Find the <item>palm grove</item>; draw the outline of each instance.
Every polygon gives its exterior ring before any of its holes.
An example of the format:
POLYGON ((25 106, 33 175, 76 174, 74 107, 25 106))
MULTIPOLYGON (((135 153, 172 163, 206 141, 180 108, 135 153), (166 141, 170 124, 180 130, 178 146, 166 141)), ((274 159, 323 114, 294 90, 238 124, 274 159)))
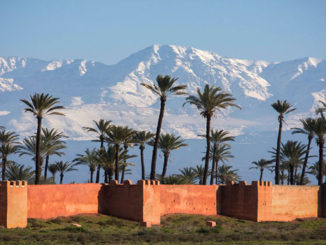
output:
MULTIPOLYGON (((206 185, 208 180, 213 184, 218 184, 239 180, 238 170, 226 164, 232 157, 230 142, 236 140, 227 130, 211 128, 211 122, 218 111, 232 107, 241 109, 231 94, 218 87, 207 85, 202 89, 198 88, 196 95, 188 95, 186 91, 186 85, 176 84, 177 79, 169 76, 158 75, 155 83, 142 83, 142 85, 160 98, 160 110, 155 133, 148 131, 138 131, 126 126, 114 125, 111 120, 101 119, 93 122, 94 127, 83 127, 88 132, 98 144, 98 148, 91 149, 87 148, 83 153, 77 154, 75 159, 70 162, 59 161, 51 162, 52 156, 63 157, 66 145, 64 133, 57 130, 42 127, 43 119, 51 115, 64 116, 64 107, 60 105, 59 99, 47 94, 34 94, 28 99, 20 100, 25 104, 25 113, 30 113, 35 117, 37 124, 37 130, 35 134, 20 140, 17 134, 0 126, 0 158, 2 162, 2 180, 27 180, 31 183, 39 184, 46 183, 55 183, 55 177, 58 173, 62 184, 65 173, 77 170, 77 165, 86 165, 89 169, 89 182, 100 183, 100 177, 104 176, 104 182, 108 183, 114 179, 123 183, 126 175, 131 173, 130 166, 134 165, 133 160, 138 155, 131 155, 129 150, 133 147, 138 147, 141 166, 141 178, 145 180, 146 176, 144 153, 146 146, 152 147, 152 156, 151 167, 148 178, 152 179, 158 179, 165 184, 202 184, 206 185), (197 108, 200 114, 206 121, 206 134, 200 135, 206 139, 206 149, 203 158, 204 164, 180 169, 178 174, 166 176, 170 155, 172 151, 188 146, 181 137, 172 133, 161 133, 166 103, 171 96, 186 96, 184 106, 189 104, 197 108), (27 155, 36 163, 34 169, 19 164, 9 159, 12 154, 27 155), (161 173, 157 173, 157 164, 158 149, 163 153, 163 165, 161 173)), ((250 168, 259 170, 259 180, 263 181, 263 174, 266 169, 275 172, 275 184, 282 184, 301 185, 309 183, 307 173, 315 175, 319 185, 323 183, 324 171, 324 148, 326 129, 326 121, 324 115, 326 108, 325 104, 316 111, 319 117, 300 119, 302 127, 292 129, 292 134, 302 134, 307 136, 307 144, 296 141, 289 141, 282 143, 282 130, 285 116, 295 110, 288 102, 279 100, 271 105, 278 114, 279 127, 276 147, 270 151, 271 155, 271 160, 262 159, 252 162, 254 166, 250 168), (317 162, 309 165, 310 153, 314 137, 319 150, 319 158, 317 162)))

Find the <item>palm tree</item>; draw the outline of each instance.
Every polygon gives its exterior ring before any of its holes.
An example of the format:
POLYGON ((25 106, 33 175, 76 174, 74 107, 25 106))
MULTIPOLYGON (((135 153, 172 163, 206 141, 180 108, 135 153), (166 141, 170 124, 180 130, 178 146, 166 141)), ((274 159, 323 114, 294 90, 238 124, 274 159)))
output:
POLYGON ((324 147, 325 141, 324 136, 326 133, 326 120, 322 118, 318 118, 314 124, 313 126, 313 130, 317 138, 316 142, 319 147, 319 170, 318 185, 321 185, 323 181, 324 167, 323 162, 324 164, 324 147))
POLYGON ((288 165, 289 169, 289 180, 291 185, 295 184, 294 179, 295 181, 294 171, 299 165, 303 163, 303 157, 306 153, 306 149, 305 151, 306 146, 296 141, 288 141, 284 144, 282 144, 281 149, 281 153, 284 162, 288 165))
POLYGON ((57 173, 58 169, 56 164, 54 163, 52 164, 50 164, 48 170, 49 168, 50 173, 52 174, 53 182, 54 184, 55 182, 55 174, 57 173))
POLYGON ((75 162, 76 165, 80 165, 80 164, 88 166, 90 171, 90 182, 93 183, 93 175, 96 168, 99 164, 98 165, 97 151, 95 148, 92 150, 90 150, 87 148, 84 153, 85 154, 77 154, 77 158, 76 158, 72 161, 75 162))
POLYGON ((306 153, 303 165, 302 172, 300 178, 300 185, 303 185, 305 177, 305 173, 309 157, 309 153, 310 153, 312 139, 314 138, 315 134, 313 130, 314 125, 316 122, 316 120, 311 118, 306 118, 305 120, 301 119, 300 121, 302 124, 302 128, 293 128, 292 134, 302 134, 307 135, 308 141, 306 153))
MULTIPOLYGON (((310 170, 306 172, 309 174, 314 175, 317 181, 319 180, 319 161, 316 162, 307 169, 310 170)), ((324 163, 323 166, 324 164, 323 168, 326 169, 326 164, 324 161, 324 163)), ((326 174, 325 172, 323 175, 323 178, 326 174)))
POLYGON ((182 147, 188 146, 188 144, 185 144, 183 138, 182 140, 180 136, 176 136, 173 134, 161 134, 159 138, 159 143, 158 145, 162 152, 164 156, 164 161, 161 178, 162 178, 162 182, 164 182, 164 180, 167 168, 169 157, 172 150, 174 150, 178 149, 182 147))
POLYGON ((18 147, 17 144, 19 143, 18 140, 18 136, 15 132, 7 131, 4 129, 0 131, 0 150, 2 161, 2 178, 3 182, 5 180, 6 172, 6 168, 8 161, 8 156, 17 152, 18 151, 18 147))
MULTIPOLYGON (((123 142, 123 146, 125 154, 124 155, 122 169, 121 174, 121 178, 120 183, 123 183, 124 179, 125 171, 128 164, 127 163, 127 159, 128 147, 133 147, 133 143, 135 132, 134 130, 127 127, 126 128, 126 133, 125 131, 126 136, 123 142)), ((135 156, 134 154, 133 156, 135 156)))
POLYGON ((165 184, 172 185, 178 185, 187 184, 185 180, 181 175, 174 174, 166 177, 165 178, 165 184))
POLYGON ((158 120, 157 128, 155 137, 154 142, 152 158, 151 169, 150 179, 155 179, 156 169, 157 154, 158 144, 160 133, 162 125, 165 107, 166 101, 168 96, 171 95, 183 95, 187 94, 185 90, 186 89, 186 85, 181 85, 173 86, 175 82, 176 82, 178 78, 171 78, 171 77, 167 75, 163 77, 162 75, 158 75, 156 79, 157 83, 157 85, 153 83, 149 84, 141 83, 141 85, 145 87, 160 97, 160 112, 158 120))
POLYGON ((32 167, 26 167, 23 165, 18 164, 14 163, 9 166, 7 171, 6 174, 8 180, 26 180, 29 184, 34 177, 34 171, 30 171, 32 167))
MULTIPOLYGON (((94 122, 96 127, 95 128, 87 127, 82 127, 89 132, 97 134, 98 139, 93 141, 97 142, 100 142, 100 150, 101 152, 104 151, 104 146, 105 136, 106 132, 110 129, 111 125, 110 125, 112 121, 108 120, 100 119, 98 122, 94 120, 92 121, 94 122)), ((96 179, 96 183, 99 183, 100 179, 100 165, 97 166, 96 179)))
MULTIPOLYGON (((35 160, 37 146, 36 148, 36 137, 34 136, 24 137, 23 143, 20 147, 19 145, 19 156, 28 155, 28 156, 32 156, 32 159, 35 160)), ((46 155, 46 151, 47 147, 44 141, 44 139, 42 136, 40 144, 40 150, 39 159, 40 171, 46 155)))
POLYGON ((204 168, 202 165, 196 165, 194 169, 193 167, 193 169, 195 176, 195 180, 198 180, 198 182, 201 186, 203 184, 204 168))
POLYGON ((193 168, 189 167, 184 167, 183 169, 179 169, 180 174, 179 176, 184 180, 185 184, 194 184, 195 182, 195 178, 196 176, 193 168))
MULTIPOLYGON (((214 175, 215 175, 215 182, 217 185, 218 180, 217 179, 217 174, 219 161, 220 161, 225 164, 225 163, 230 161, 229 158, 233 158, 234 157, 231 153, 230 148, 231 150, 230 146, 227 145, 229 144, 219 144, 216 149, 215 151, 215 155, 212 151, 210 157, 210 158, 215 159, 215 174, 214 173, 214 171, 211 171, 211 174, 214 178, 214 175)), ((212 176, 211 176, 211 180, 213 179, 212 176)), ((210 183, 213 184, 213 182, 210 183)))
POLYGON ((49 163, 49 159, 51 155, 63 156, 66 153, 59 151, 61 150, 65 148, 66 148, 65 143, 65 141, 60 140, 63 138, 69 138, 62 133, 64 132, 60 132, 54 129, 50 130, 46 128, 42 128, 42 140, 46 146, 45 160, 44 177, 45 181, 47 178, 47 172, 49 163))
POLYGON ((277 100, 277 102, 276 102, 271 105, 275 111, 279 113, 278 119, 279 123, 279 127, 277 143, 276 161, 275 168, 275 184, 279 184, 280 180, 280 155, 281 141, 282 127, 284 120, 284 115, 289 113, 295 110, 286 100, 283 101, 277 100))
POLYGON ((197 96, 192 95, 187 97, 184 104, 188 103, 196 106, 200 113, 206 120, 206 148, 205 167, 203 179, 203 183, 205 186, 207 180, 209 164, 210 139, 210 130, 211 120, 213 116, 215 111, 223 109, 232 106, 239 108, 241 108, 233 102, 236 100, 232 96, 232 95, 224 91, 219 87, 210 86, 206 83, 203 94, 198 87, 197 92, 197 96))
MULTIPOLYGON (((109 145, 107 151, 100 152, 99 150, 97 153, 97 160, 104 170, 104 181, 105 183, 109 183, 111 182, 113 178, 113 174, 115 169, 115 156, 116 158, 115 150, 115 146, 109 145)), ((121 158, 119 155, 119 159, 121 158)))
POLYGON ((134 139, 134 143, 135 141, 136 145, 139 145, 141 161, 141 168, 142 178, 144 181, 145 177, 145 169, 144 156, 145 144, 151 140, 154 136, 154 134, 148 131, 137 131, 135 134, 134 139))
POLYGON ((234 141, 235 136, 230 136, 228 131, 224 131, 223 129, 221 130, 211 130, 211 140, 213 144, 212 160, 211 175, 210 183, 212 186, 214 178, 214 173, 216 169, 217 172, 218 165, 218 161, 217 157, 223 153, 222 149, 220 146, 220 151, 218 155, 216 153, 218 148, 221 143, 230 149, 230 145, 224 142, 230 141, 234 141))
POLYGON ((238 170, 237 169, 233 170, 232 167, 232 166, 223 165, 218 168, 218 179, 220 184, 226 184, 227 181, 235 181, 235 182, 239 180, 240 178, 238 174, 237 175, 238 170))
POLYGON ((260 176, 259 180, 262 181, 263 175, 263 173, 265 169, 269 169, 272 167, 269 165, 273 163, 273 160, 269 160, 261 159, 257 161, 253 161, 252 164, 256 166, 252 167, 249 168, 251 169, 259 169, 260 171, 260 176))
POLYGON ((35 184, 39 184, 40 182, 41 171, 40 168, 40 156, 41 158, 40 152, 41 136, 42 120, 45 115, 65 115, 57 111, 65 108, 56 104, 58 104, 60 99, 52 97, 48 94, 40 94, 36 93, 32 96, 30 96, 30 101, 23 99, 20 100, 27 105, 24 112, 31 112, 37 119, 36 145, 35 164, 35 184))
POLYGON ((60 184, 62 184, 64 176, 64 174, 68 172, 77 170, 77 169, 73 167, 76 165, 69 163, 67 160, 65 163, 62 161, 58 161, 54 164, 56 164, 57 170, 58 172, 59 170, 60 176, 60 184))
POLYGON ((112 125, 108 131, 106 132, 107 136, 107 140, 110 144, 114 144, 115 146, 115 155, 116 153, 115 162, 115 180, 119 181, 119 165, 120 161, 119 157, 120 149, 120 145, 124 143, 125 139, 126 139, 133 135, 133 130, 127 127, 118 126, 112 125))

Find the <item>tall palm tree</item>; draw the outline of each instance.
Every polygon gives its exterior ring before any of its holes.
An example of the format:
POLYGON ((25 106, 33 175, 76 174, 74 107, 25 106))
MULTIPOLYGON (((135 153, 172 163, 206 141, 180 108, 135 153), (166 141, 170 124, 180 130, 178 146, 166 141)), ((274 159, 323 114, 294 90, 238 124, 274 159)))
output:
POLYGON ((60 174, 60 184, 62 184, 64 176, 65 173, 77 170, 75 167, 74 169, 75 165, 76 164, 72 164, 67 161, 66 162, 60 161, 58 161, 54 164, 56 164, 57 170, 60 174))
POLYGON ((24 180, 28 181, 29 184, 31 181, 34 177, 34 171, 31 170, 32 167, 26 167, 23 165, 18 164, 14 163, 15 164, 11 164, 8 168, 8 170, 6 173, 7 179, 10 180, 24 180))
POLYGON ((156 169, 157 154, 158 144, 160 134, 163 120, 164 113, 166 101, 168 96, 173 95, 184 95, 188 93, 184 90, 186 89, 186 85, 181 85, 173 86, 175 82, 176 82, 178 78, 171 78, 171 77, 167 75, 163 77, 162 75, 158 75, 156 79, 157 85, 153 83, 149 84, 141 83, 141 85, 145 87, 160 97, 160 112, 158 120, 157 128, 155 137, 154 142, 151 167, 150 179, 155 179, 156 169))
POLYGON ((134 140, 135 144, 138 145, 139 145, 141 162, 141 168, 142 178, 144 181, 145 177, 145 169, 144 156, 145 144, 151 140, 154 136, 154 134, 148 131, 138 131, 135 133, 134 140))
MULTIPOLYGON (((35 160, 37 148, 36 145, 36 137, 34 136, 28 136, 30 137, 25 137, 21 146, 19 146, 19 156, 27 155, 32 157, 33 160, 35 160)), ((44 141, 44 137, 42 137, 41 140, 40 144, 39 159, 39 163, 40 173, 42 168, 42 167, 44 160, 44 159, 46 156, 46 151, 47 147, 44 141)))
POLYGON ((313 130, 317 138, 316 142, 319 147, 319 170, 318 185, 320 185, 323 183, 324 167, 323 162, 324 164, 324 148, 325 140, 324 136, 326 133, 326 120, 323 118, 318 118, 314 124, 313 126, 313 130))
POLYGON ((277 102, 276 102, 271 105, 275 111, 279 113, 278 119, 279 123, 279 128, 277 142, 276 160, 275 169, 275 184, 279 184, 280 180, 280 157, 281 141, 282 127, 284 120, 284 115, 289 113, 295 110, 286 100, 282 101, 281 100, 277 100, 277 102))
POLYGON ((93 151, 87 148, 84 153, 85 154, 77 154, 77 159, 76 157, 73 161, 76 165, 80 165, 80 164, 88 166, 90 171, 90 182, 93 183, 93 175, 96 168, 99 164, 98 165, 97 151, 94 147, 93 151))
POLYGON ((7 131, 4 129, 0 131, 0 150, 2 162, 2 178, 3 182, 5 180, 6 172, 6 168, 8 161, 8 156, 17 152, 18 151, 18 147, 17 144, 19 143, 18 140, 18 136, 15 132, 9 131, 7 131))
POLYGON ((120 145, 124 143, 125 139, 133 135, 134 131, 131 129, 127 127, 118 126, 112 125, 108 131, 106 132, 107 136, 107 140, 109 144, 114 144, 115 146, 115 155, 116 153, 115 162, 115 180, 119 181, 119 168, 120 158, 119 160, 120 152, 120 145))
POLYGON ((64 138, 68 138, 67 136, 57 130, 53 129, 50 130, 46 128, 42 128, 42 140, 46 146, 45 160, 44 175, 44 180, 48 179, 47 178, 47 172, 49 163, 49 159, 51 155, 63 156, 65 153, 61 151, 59 151, 66 148, 65 143, 66 142, 60 139, 64 138))
POLYGON ((173 134, 161 134, 159 138, 159 142, 158 146, 162 152, 164 156, 164 161, 161 178, 162 178, 162 182, 164 182, 164 180, 167 168, 169 157, 172 150, 175 150, 189 145, 187 144, 185 144, 183 138, 182 140, 180 136, 176 136, 173 134))
POLYGON ((289 168, 289 181, 291 185, 295 185, 294 179, 295 181, 294 171, 299 165, 303 163, 303 157, 306 153, 306 146, 296 141, 288 141, 284 144, 282 144, 281 148, 281 152, 283 160, 288 166, 289 168))
POLYGON ((292 134, 302 134, 307 135, 308 141, 306 153, 302 169, 302 173, 301 173, 299 185, 303 185, 305 177, 305 173, 309 157, 309 153, 310 153, 312 139, 314 138, 315 134, 313 130, 314 124, 316 123, 316 119, 308 118, 304 119, 299 120, 302 124, 302 128, 293 128, 292 134))
POLYGON ((208 174, 209 162, 210 140, 210 130, 211 120, 213 116, 215 111, 219 110, 224 109, 231 106, 239 108, 241 107, 235 104, 235 98, 232 97, 232 95, 224 91, 219 87, 209 86, 207 83, 202 93, 198 87, 197 92, 197 96, 192 95, 187 97, 185 104, 189 103, 196 106, 200 113, 206 120, 206 148, 205 167, 203 179, 203 183, 205 186, 208 174))
POLYGON ((218 175, 219 183, 222 184, 226 184, 227 181, 238 181, 240 178, 238 174, 237 175, 238 170, 236 169, 232 169, 232 166, 225 165, 221 165, 218 169, 218 175))
POLYGON ((263 173, 265 169, 269 169, 272 167, 269 165, 273 163, 273 160, 269 160, 261 159, 257 161, 253 161, 252 163, 254 166, 255 167, 250 167, 250 169, 259 169, 260 171, 260 176, 259 180, 262 181, 263 175, 263 173))
POLYGON ((48 170, 49 168, 49 171, 52 175, 54 185, 55 183, 55 175, 57 172, 58 171, 57 166, 54 162, 53 164, 50 164, 48 170))
POLYGON ((216 153, 219 146, 221 144, 225 145, 224 149, 225 148, 228 146, 230 149, 230 145, 224 142, 233 141, 234 141, 235 137, 229 135, 229 132, 222 129, 223 130, 211 130, 211 140, 213 144, 212 160, 211 175, 210 183, 212 186, 214 178, 214 173, 216 169, 217 172, 218 165, 218 161, 217 157, 222 153, 226 151, 220 151, 223 149, 220 147, 218 156, 216 153))
MULTIPOLYGON (((89 132, 94 133, 96 134, 98 138, 95 140, 93 141, 98 142, 100 142, 100 150, 101 152, 105 150, 104 147, 105 136, 106 132, 110 129, 111 123, 113 121, 101 119, 98 122, 94 120, 92 121, 94 122, 96 127, 95 128, 89 127, 82 127, 89 132)), ((96 183, 99 183, 100 179, 100 165, 97 166, 96 179, 96 183)))
POLYGON ((45 115, 65 115, 57 110, 65 109, 63 108, 65 107, 57 105, 59 103, 59 99, 51 96, 52 95, 42 93, 42 94, 35 93, 33 96, 30 96, 30 101, 23 99, 20 100, 26 105, 25 112, 31 112, 37 119, 36 145, 35 166, 35 184, 39 184, 40 182, 41 171, 40 168, 40 150, 41 136, 42 120, 45 115))

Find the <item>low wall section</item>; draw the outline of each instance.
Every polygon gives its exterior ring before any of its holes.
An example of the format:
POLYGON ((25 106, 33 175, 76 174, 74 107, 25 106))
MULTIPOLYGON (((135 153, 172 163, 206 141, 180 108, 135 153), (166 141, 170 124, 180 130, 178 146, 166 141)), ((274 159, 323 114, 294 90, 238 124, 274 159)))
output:
POLYGON ((99 194, 102 184, 65 184, 61 185, 28 185, 28 218, 34 218, 43 219, 54 218, 60 216, 69 216, 79 214, 94 213, 98 213, 99 201, 99 194))
POLYGON ((318 217, 319 200, 320 196, 319 191, 319 186, 291 186, 273 185, 272 188, 272 202, 271 210, 272 208, 272 213, 271 217, 266 217, 269 219, 267 220, 287 221, 295 220, 297 218, 318 217))
POLYGON ((219 186, 215 185, 210 185, 206 186, 202 185, 160 185, 160 213, 162 217, 162 215, 178 213, 195 214, 209 215, 213 215, 217 214, 218 206, 218 196, 217 194, 219 186))

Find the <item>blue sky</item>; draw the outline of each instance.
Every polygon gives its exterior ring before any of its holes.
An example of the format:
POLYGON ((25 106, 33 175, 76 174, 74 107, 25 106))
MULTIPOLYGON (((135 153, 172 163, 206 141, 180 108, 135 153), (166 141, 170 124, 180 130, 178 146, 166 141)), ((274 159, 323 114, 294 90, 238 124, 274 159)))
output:
POLYGON ((308 56, 326 59, 326 0, 272 0, 268 1, 260 0, 230 0, 214 1, 204 0, 200 1, 182 0, 177 1, 137 0, 112 1, 104 0, 58 0, 54 1, 34 0, 25 1, 17 0, 0 0, 0 56, 19 56, 40 58, 48 60, 62 58, 83 58, 95 60, 110 64, 116 63, 130 54, 153 44, 172 44, 195 47, 200 49, 213 51, 223 56, 253 59, 262 59, 270 61, 281 61, 308 56))

